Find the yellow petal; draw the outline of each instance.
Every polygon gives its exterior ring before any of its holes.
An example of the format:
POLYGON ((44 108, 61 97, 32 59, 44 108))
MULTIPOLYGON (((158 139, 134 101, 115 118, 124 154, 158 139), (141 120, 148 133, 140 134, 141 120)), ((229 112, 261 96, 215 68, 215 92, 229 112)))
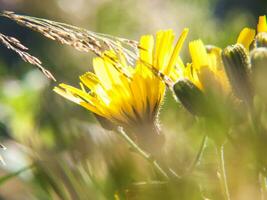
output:
POLYGON ((107 51, 104 52, 102 56, 103 60, 106 62, 110 63, 117 72, 118 73, 123 75, 128 78, 131 78, 131 76, 133 72, 133 68, 127 65, 127 61, 121 49, 122 47, 119 46, 118 49, 118 53, 115 52, 111 50, 107 51))
POLYGON ((52 90, 54 91, 65 98, 75 103, 80 105, 93 112, 102 116, 104 115, 96 108, 96 107, 91 104, 86 102, 80 98, 73 95, 72 93, 68 92, 68 90, 64 90, 58 87, 56 87, 52 90))
POLYGON ((209 66, 209 62, 208 55, 206 51, 205 47, 202 41, 200 40, 196 40, 189 43, 189 48, 190 54, 192 59, 193 67, 198 70, 201 68, 207 66, 205 67, 209 66))
POLYGON ((159 55, 158 60, 159 58, 158 64, 159 66, 157 67, 160 71, 167 67, 168 63, 169 60, 171 55, 170 55, 173 49, 173 45, 174 37, 175 37, 173 31, 174 30, 170 30, 166 31, 162 39, 160 49, 159 55))
POLYGON ((247 49, 249 49, 250 44, 251 44, 254 39, 255 35, 255 31, 254 29, 244 28, 240 33, 237 40, 237 43, 241 44, 247 49))
MULTIPOLYGON (((102 58, 98 57, 93 60, 93 65, 96 76, 98 77, 101 83, 104 87, 104 88, 108 90, 112 88, 112 85, 117 84, 121 84, 120 75, 121 75, 118 69, 116 69, 116 65, 122 65, 122 64, 115 55, 110 54, 113 52, 107 52, 105 53, 109 53, 109 57, 105 56, 102 58), (110 59, 113 58, 117 61, 114 62, 110 59)), ((124 68, 124 66, 117 66, 117 68, 123 68, 124 68)))
POLYGON ((144 77, 151 78, 152 75, 151 68, 153 68, 152 63, 153 55, 154 41, 153 36, 149 35, 144 35, 146 36, 142 36, 140 40, 140 59, 137 63, 136 69, 135 70, 135 74, 137 73, 143 76, 144 77))
POLYGON ((156 35, 156 43, 154 52, 153 61, 153 65, 158 71, 158 57, 159 55, 161 42, 164 32, 165 31, 161 30, 157 32, 156 35))
POLYGON ((146 99, 147 95, 144 85, 144 80, 142 76, 139 75, 141 74, 136 73, 133 78, 133 80, 130 85, 131 90, 132 94, 133 97, 135 102, 136 102, 137 108, 140 114, 143 111, 145 106, 143 101, 146 99))
POLYGON ((80 89, 73 87, 69 85, 64 84, 60 84, 59 86, 69 92, 83 99, 83 101, 91 103, 93 105, 97 105, 98 103, 96 98, 80 89))
POLYGON ((140 40, 140 57, 142 62, 145 62, 151 65, 152 63, 152 58, 153 54, 152 56, 154 45, 154 39, 152 35, 144 35, 146 36, 142 36, 140 40))
POLYGON ((168 75, 174 66, 177 62, 179 58, 179 54, 183 44, 185 40, 188 33, 189 29, 185 28, 181 34, 178 40, 174 49, 168 65, 166 69, 165 69, 163 73, 166 75, 168 75))
POLYGON ((121 75, 118 70, 114 67, 116 64, 115 65, 109 62, 108 58, 104 58, 105 69, 108 76, 112 84, 121 84, 121 82, 120 75, 121 75))
POLYGON ((259 19, 257 26, 257 29, 258 33, 263 32, 267 32, 267 28, 266 17, 264 14, 264 16, 260 16, 259 19))
POLYGON ((78 97, 76 97, 70 93, 68 93, 64 90, 58 87, 54 87, 53 91, 67 99, 77 104, 80 104, 83 100, 78 97))
POLYGON ((91 90, 94 90, 96 86, 101 85, 100 81, 97 76, 93 73, 92 72, 88 72, 79 77, 82 83, 91 90))
POLYGON ((156 35, 156 46, 154 54, 153 65, 157 70, 161 70, 168 65, 167 64, 167 63, 170 57, 170 53, 172 50, 172 43, 174 39, 174 35, 173 30, 168 30, 164 31, 158 31, 156 35))
POLYGON ((209 66, 212 71, 220 70, 223 69, 222 61, 221 56, 221 50, 222 52, 221 48, 217 48, 219 47, 209 45, 209 46, 206 47, 207 52, 209 61, 209 66))

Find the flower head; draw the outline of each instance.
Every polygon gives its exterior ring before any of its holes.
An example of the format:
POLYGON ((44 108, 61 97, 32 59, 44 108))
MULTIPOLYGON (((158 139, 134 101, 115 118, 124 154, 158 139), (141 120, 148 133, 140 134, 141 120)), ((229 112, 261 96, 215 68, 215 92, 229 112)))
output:
POLYGON ((100 57, 94 58, 93 63, 94 73, 88 72, 80 77, 80 84, 81 88, 77 88, 64 84, 60 84, 59 87, 55 87, 54 91, 68 99, 84 107, 97 115, 106 119, 117 126, 121 126, 127 129, 135 130, 139 127, 145 127, 149 124, 155 124, 159 108, 164 97, 165 85, 151 70, 150 66, 168 76, 173 70, 179 59, 179 53, 188 31, 186 28, 182 33, 177 43, 173 46, 175 36, 172 30, 163 31, 159 31, 156 36, 156 43, 152 35, 146 35, 141 37, 139 46, 140 54, 135 66, 129 66, 122 53, 119 55, 111 51, 107 51, 100 57))
POLYGON ((189 51, 191 56, 192 62, 185 66, 181 63, 179 67, 180 71, 180 76, 178 76, 177 80, 173 87, 174 92, 177 97, 186 109, 190 112, 195 115, 202 116, 211 116, 212 111, 210 112, 211 109, 207 109, 213 104, 209 103, 211 102, 215 103, 213 99, 214 94, 216 95, 221 94, 225 94, 225 96, 228 96, 230 89, 228 81, 222 63, 221 56, 221 49, 214 46, 205 46, 201 40, 196 40, 189 43, 189 51))
POLYGON ((205 47, 203 42, 200 40, 195 40, 197 41, 190 42, 189 45, 189 49, 192 60, 192 63, 188 65, 191 69, 193 75, 192 78, 190 77, 197 86, 204 91, 211 88, 212 87, 216 86, 216 88, 220 88, 224 93, 228 93, 229 91, 229 85, 222 64, 220 56, 221 52, 221 49, 213 46, 209 46, 205 47))
MULTIPOLYGON (((210 105, 210 101, 214 103, 214 99, 215 100, 212 96, 216 97, 217 96, 228 98, 232 93, 232 88, 231 84, 232 78, 229 83, 229 73, 225 72, 225 67, 221 56, 223 52, 220 48, 210 45, 206 45, 200 40, 196 40, 189 43, 189 51, 192 61, 192 62, 185 65, 180 60, 180 64, 177 69, 176 77, 174 77, 172 73, 172 78, 176 83, 173 88, 176 95, 181 102, 190 112, 198 115, 204 112, 203 107, 210 105), (200 101, 201 103, 206 105, 198 105, 200 101), (186 91, 182 90, 189 90, 192 92, 186 91), (186 96, 180 96, 186 94, 186 96)), ((254 39, 255 34, 255 30, 247 28, 244 28, 240 33, 237 39, 236 45, 241 45, 247 52, 251 44, 254 39)))
MULTIPOLYGON (((185 72, 184 77, 190 80, 197 85, 200 89, 204 90, 208 88, 210 83, 217 86, 216 88, 220 87, 226 95, 230 92, 230 88, 226 74, 224 68, 222 61, 221 55, 222 51, 220 48, 213 46, 209 45, 205 46, 201 40, 197 40, 189 43, 189 51, 192 59, 192 63, 187 64, 187 69, 184 69, 185 72), (189 69, 191 73, 188 73, 189 69)), ((247 49, 248 49, 253 40, 256 32, 252 29, 244 28, 240 33, 237 40, 237 44, 241 44, 247 49)))

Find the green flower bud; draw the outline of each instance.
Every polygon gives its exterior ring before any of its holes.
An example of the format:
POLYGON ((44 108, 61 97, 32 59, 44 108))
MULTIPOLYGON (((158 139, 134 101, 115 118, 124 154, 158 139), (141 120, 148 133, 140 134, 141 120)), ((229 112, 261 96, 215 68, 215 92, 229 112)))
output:
POLYGON ((251 87, 250 76, 249 78, 250 72, 250 59, 248 55, 247 50, 240 44, 237 44, 226 47, 223 51, 222 54, 222 58, 227 76, 232 87, 232 89, 235 95, 239 98, 245 102, 251 107, 253 94, 251 87))
POLYGON ((207 104, 206 101, 204 93, 196 86, 190 81, 186 79, 181 79, 183 80, 180 80, 174 84, 173 89, 176 96, 182 104, 188 111, 194 115, 198 115, 199 116, 204 115, 205 109, 207 104))
POLYGON ((253 85, 256 93, 262 97, 267 100, 267 92, 266 94, 267 88, 266 80, 267 74, 267 48, 260 47, 262 48, 257 48, 252 51, 251 54, 251 61, 252 77, 253 85))
POLYGON ((267 47, 267 33, 265 32, 260 32, 260 34, 259 32, 255 38, 255 48, 263 47, 267 47))
POLYGON ((267 67, 265 67, 267 64, 267 48, 260 47, 262 48, 257 48, 253 50, 250 54, 251 60, 251 67, 252 73, 259 67, 263 67, 267 68, 267 67))

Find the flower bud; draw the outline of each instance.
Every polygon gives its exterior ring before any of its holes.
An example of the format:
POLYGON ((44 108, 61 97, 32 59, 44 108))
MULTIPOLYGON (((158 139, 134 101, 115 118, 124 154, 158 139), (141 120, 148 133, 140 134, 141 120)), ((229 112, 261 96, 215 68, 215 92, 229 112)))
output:
POLYGON ((267 47, 267 33, 265 32, 261 32, 260 34, 259 32, 255 38, 255 48, 266 47, 267 47))
POLYGON ((267 86, 266 82, 267 72, 267 48, 260 47, 262 48, 257 48, 252 51, 251 54, 251 61, 252 77, 253 85, 256 93, 262 97, 267 100, 267 92, 266 94, 267 86))
POLYGON ((247 50, 240 44, 236 44, 227 47, 223 50, 222 54, 222 58, 227 76, 231 85, 233 91, 236 96, 245 102, 250 106, 251 106, 252 102, 252 97, 253 97, 250 80, 249 73, 250 75, 250 59, 248 55, 247 50))
POLYGON ((206 105, 206 101, 204 93, 196 86, 190 81, 186 79, 181 79, 183 80, 180 80, 174 84, 173 89, 176 96, 182 104, 188 111, 194 115, 198 115, 199 116, 204 115, 204 113, 207 103, 206 105))
POLYGON ((257 67, 261 67, 266 66, 267 62, 266 64, 267 58, 267 48, 263 48, 264 47, 260 48, 257 48, 252 51, 250 55, 251 59, 251 69, 253 73, 256 68, 257 70, 257 67))

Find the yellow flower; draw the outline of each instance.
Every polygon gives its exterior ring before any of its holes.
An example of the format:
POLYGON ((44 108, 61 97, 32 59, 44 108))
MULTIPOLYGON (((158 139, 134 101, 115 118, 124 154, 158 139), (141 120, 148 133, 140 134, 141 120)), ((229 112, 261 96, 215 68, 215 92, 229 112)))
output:
MULTIPOLYGON (((189 63, 185 66, 182 61, 179 62, 179 66, 176 73, 176 77, 174 77, 175 72, 172 74, 172 78, 174 81, 180 79, 186 79, 190 81, 196 85, 200 90, 204 91, 211 86, 216 88, 216 89, 220 88, 225 94, 229 94, 230 90, 230 87, 227 76, 225 72, 224 67, 222 61, 221 54, 222 50, 219 48, 214 46, 208 45, 205 46, 201 40, 196 40, 189 43, 189 50, 192 61, 192 63, 189 63)), ((247 28, 244 28, 240 33, 237 39, 237 43, 242 45, 248 50, 250 45, 254 38, 255 34, 255 30, 247 28)))
POLYGON ((229 86, 226 75, 224 71, 220 55, 221 53, 221 49, 213 46, 205 46, 201 40, 196 40, 189 43, 189 50, 192 61, 192 63, 188 63, 185 67, 182 61, 178 69, 180 71, 178 77, 177 75, 177 79, 186 79, 190 81, 201 90, 204 91, 210 86, 214 87, 216 83, 225 93, 229 93, 229 86))
POLYGON ((77 88, 64 84, 60 84, 59 87, 55 87, 54 91, 66 98, 82 106, 100 116, 107 119, 116 125, 128 128, 138 126, 142 126, 147 123, 154 123, 156 119, 158 111, 164 97, 165 85, 152 71, 149 66, 151 66, 167 76, 172 72, 174 67, 179 61, 179 53, 188 31, 186 28, 182 33, 175 46, 173 44, 175 36, 172 30, 160 31, 156 34, 156 43, 152 35, 146 35, 141 37, 139 46, 140 54, 135 66, 129 66, 122 54, 118 55, 111 51, 105 52, 102 57, 98 57, 94 58, 93 63, 94 73, 88 72, 80 77, 80 84, 81 88, 77 88))

